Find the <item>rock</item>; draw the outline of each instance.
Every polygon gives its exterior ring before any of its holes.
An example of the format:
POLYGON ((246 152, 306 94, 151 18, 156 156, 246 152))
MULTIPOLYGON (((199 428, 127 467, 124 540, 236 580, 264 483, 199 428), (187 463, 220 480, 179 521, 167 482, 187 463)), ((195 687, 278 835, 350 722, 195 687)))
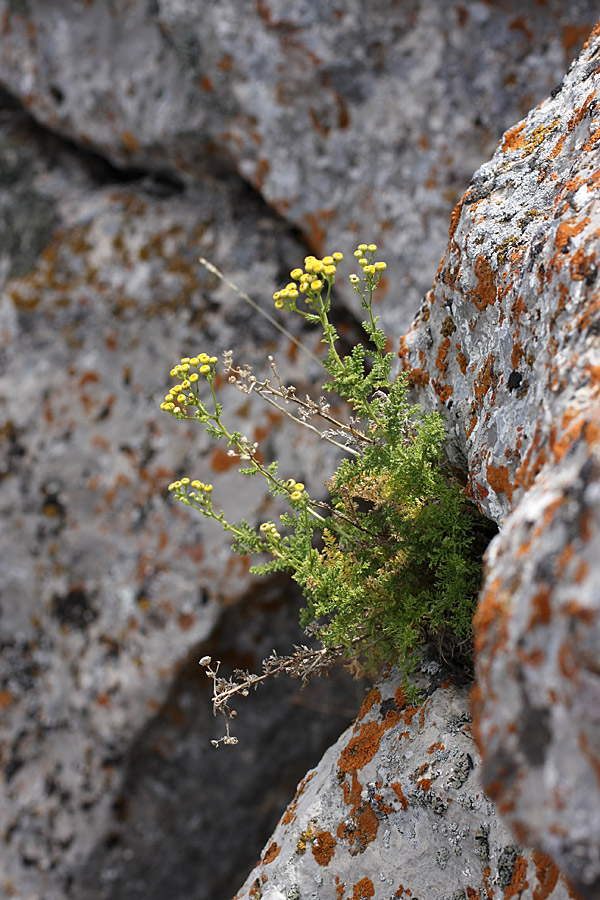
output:
POLYGON ((558 90, 505 135, 491 161, 480 168, 452 217, 448 248, 435 284, 401 350, 421 401, 444 408, 453 434, 455 459, 466 463, 470 493, 483 511, 502 525, 487 554, 485 576, 476 619, 477 668, 474 704, 477 741, 484 760, 483 784, 519 842, 549 854, 586 898, 600 896, 600 571, 598 557, 600 534, 600 372, 598 263, 600 224, 598 151, 600 146, 599 79, 600 32, 597 28, 558 90))
POLYGON ((50 5, 46 0, 1 0, 0 81, 46 126, 110 159, 115 165, 171 172, 198 184, 208 167, 219 173, 236 169, 321 254, 339 243, 344 250, 363 238, 384 244, 396 303, 385 319, 399 334, 408 327, 443 252, 447 217, 477 166, 488 158, 502 132, 552 89, 596 20, 598 7, 594 0, 484 3, 475 0, 447 3, 442 16, 437 0, 371 3, 367 15, 361 0, 258 0, 254 3, 157 0, 111 3, 110 12, 101 0, 50 5))
MULTIPOLYGON (((181 189, 149 180, 126 183, 109 167, 38 131, 23 113, 4 109, 0 125, 0 232, 19 226, 19 238, 2 243, 0 257, 5 280, 0 299, 2 430, 0 521, 0 689, 2 785, 0 895, 55 900, 66 896, 78 868, 120 827, 115 801, 120 794, 129 752, 161 713, 182 666, 191 657, 197 669, 201 645, 211 639, 216 658, 220 648, 214 631, 226 608, 241 602, 256 611, 267 653, 302 638, 295 609, 279 589, 280 614, 259 616, 261 596, 252 593, 247 561, 232 556, 221 532, 171 500, 166 488, 178 472, 213 481, 215 499, 234 514, 258 522, 272 514, 258 481, 242 482, 224 449, 215 447, 201 430, 169 418, 158 407, 172 381, 168 370, 188 351, 233 347, 239 358, 266 368, 265 353, 274 352, 307 390, 306 368, 290 343, 197 264, 198 253, 205 253, 239 282, 268 297, 303 252, 281 223, 236 175, 219 181, 207 175, 201 187, 181 189), (283 635, 284 609, 294 626, 283 635)), ((282 470, 301 475, 332 468, 325 444, 294 441, 274 412, 256 406, 233 393, 233 423, 260 439, 264 452, 282 458, 282 470)), ((289 765, 316 757, 350 718, 315 716, 312 728, 287 703, 292 688, 280 694, 266 723, 277 720, 289 765)), ((188 867, 187 877, 210 879, 213 852, 207 839, 207 853, 188 867)), ((252 795, 221 815, 232 830, 255 802, 252 795)), ((237 646, 246 667, 260 667, 261 643, 246 647, 241 637, 237 646)), ((175 761, 182 787, 200 779, 192 756, 187 770, 181 758, 175 761)), ((254 755, 252 779, 267 778, 260 754, 254 755)), ((239 834, 256 841, 256 823, 239 834)), ((207 691, 197 699, 211 718, 207 691)), ((207 721, 200 738, 211 753, 207 721)), ((164 826, 176 841, 177 830, 167 819, 164 826)))
POLYGON ((446 681, 419 706, 406 706, 398 673, 394 671, 367 695, 357 720, 326 753, 317 768, 308 773, 235 900, 287 900, 309 897, 319 900, 337 900, 381 897, 472 898, 480 897, 567 898, 570 893, 555 864, 541 853, 519 850, 507 828, 500 821, 481 784, 481 765, 471 731, 467 688, 459 688, 446 681))

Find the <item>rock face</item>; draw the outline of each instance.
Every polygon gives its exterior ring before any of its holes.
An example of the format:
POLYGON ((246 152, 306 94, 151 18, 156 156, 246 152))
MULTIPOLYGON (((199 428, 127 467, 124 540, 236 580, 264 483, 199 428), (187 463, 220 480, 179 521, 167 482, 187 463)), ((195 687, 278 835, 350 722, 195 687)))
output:
POLYGON ((328 750, 317 768, 307 774, 236 900, 291 900, 295 898, 368 900, 381 897, 472 898, 480 897, 567 898, 570 892, 552 861, 541 853, 520 851, 482 790, 480 761, 471 732, 467 690, 444 682, 418 707, 406 706, 398 675, 393 673, 368 694, 355 724, 328 750))
MULTIPOLYGON (((249 278, 267 296, 303 252, 282 224, 236 176, 218 182, 207 175, 201 188, 186 190, 150 180, 123 185, 114 170, 37 131, 24 113, 5 109, 0 131, 0 178, 7 189, 0 212, 4 234, 19 226, 19 240, 3 242, 0 253, 7 280, 0 301, 2 426, 0 567, 1 751, 2 772, 0 896, 62 898, 90 855, 98 877, 88 896, 107 896, 122 883, 111 865, 121 848, 131 852, 123 872, 136 870, 144 898, 155 896, 140 871, 156 832, 125 848, 120 836, 130 821, 118 797, 129 799, 124 785, 129 757, 145 746, 146 760, 169 759, 181 782, 170 796, 173 801, 190 781, 215 780, 208 684, 194 682, 204 718, 179 711, 178 675, 190 655, 196 668, 206 642, 236 665, 254 668, 281 638, 284 648, 302 639, 296 612, 282 589, 266 605, 278 614, 264 614, 268 587, 251 595, 247 561, 232 557, 222 535, 170 500, 165 488, 177 474, 192 473, 211 481, 222 506, 253 521, 270 513, 258 484, 242 483, 223 448, 214 447, 202 432, 172 420, 157 408, 171 382, 169 369, 184 353, 233 346, 241 358, 262 365, 270 349, 306 382, 289 343, 196 264, 203 252, 239 280, 249 278), (164 721, 175 708, 174 733, 193 750, 185 765, 165 739, 148 746, 143 733, 153 720, 164 721), (236 640, 223 632, 224 609, 242 601, 257 617, 236 640), (186 715, 200 728, 196 745, 184 726, 186 715), (16 220, 7 198, 10 191, 20 216, 16 220), (284 609, 291 625, 283 627, 284 609)), ((292 686, 272 699, 275 707, 250 736, 246 792, 221 819, 237 832, 241 861, 258 826, 269 827, 277 810, 270 804, 257 816, 252 785, 267 777, 267 756, 256 751, 260 735, 273 724, 289 750, 272 748, 297 777, 353 715, 307 717, 307 710, 290 707, 292 686)), ((297 446, 275 417, 233 395, 234 417, 240 429, 254 435, 294 473, 331 469, 323 444, 297 446)), ((212 864, 220 827, 206 830, 203 847, 180 878, 182 897, 199 878, 209 891, 221 889, 224 873, 212 864)), ((169 828, 165 808, 153 807, 160 828, 169 828)), ((182 819, 180 830, 192 835, 205 819, 191 827, 182 819)))
POLYGON ((448 248, 435 284, 401 350, 421 399, 444 407, 453 431, 455 454, 467 462, 470 492, 481 508, 503 526, 487 555, 486 573, 476 618, 477 672, 474 701, 477 742, 484 759, 483 784, 519 841, 549 853, 586 897, 600 893, 600 501, 600 295, 598 272, 600 245, 600 34, 597 28, 559 89, 506 134, 491 162, 480 168, 453 215, 448 248))
POLYGON ((379 0, 366 10, 361 0, 274 0, 202 2, 195 0, 112 0, 67 0, 63 2, 1 0, 0 80, 46 126, 100 153, 117 165, 173 172, 197 184, 208 168, 238 170, 287 221, 299 228, 315 253, 330 250, 330 242, 348 247, 364 237, 384 243, 390 260, 389 278, 402 302, 388 319, 400 334, 408 326, 443 252, 447 217, 476 167, 490 155, 501 133, 552 89, 598 18, 594 0, 485 3, 470 0, 445 3, 442 14, 437 0, 379 0))

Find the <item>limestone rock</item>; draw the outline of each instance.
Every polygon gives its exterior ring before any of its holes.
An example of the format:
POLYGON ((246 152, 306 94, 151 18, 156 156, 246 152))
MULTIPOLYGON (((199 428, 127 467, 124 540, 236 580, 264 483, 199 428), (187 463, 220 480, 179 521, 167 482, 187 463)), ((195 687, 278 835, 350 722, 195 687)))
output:
MULTIPOLYGON (((171 500, 166 487, 178 473, 213 481, 215 500, 232 514, 256 521, 273 514, 257 481, 241 481, 233 461, 198 429, 170 418, 158 408, 171 381, 169 370, 183 354, 232 347, 239 358, 264 369, 269 350, 284 361, 300 387, 308 384, 290 343, 197 264, 201 252, 267 297, 303 252, 284 227, 236 175, 218 182, 212 177, 186 192, 150 180, 119 183, 119 173, 39 132, 22 112, 4 109, 0 126, 0 230, 6 235, 18 223, 20 240, 2 242, 0 256, 5 282, 0 298, 2 437, 0 513, 0 758, 3 774, 0 808, 0 896, 63 898, 74 873, 110 829, 128 751, 164 705, 182 665, 213 634, 224 608, 242 600, 253 609, 247 561, 232 556, 221 533, 171 500)), ((282 470, 301 476, 332 468, 323 444, 292 441, 281 419, 232 391, 232 424, 260 440, 265 451, 283 459, 282 470)), ((292 724, 293 712, 284 696, 272 714, 280 717, 282 740, 289 728, 296 759, 319 747, 318 730, 327 744, 337 733, 321 718, 315 729, 292 724)), ((244 666, 260 666, 259 643, 246 649, 244 666)), ((262 640, 277 644, 266 617, 262 640)), ((207 692, 197 698, 211 718, 207 692)), ((262 771, 260 754, 255 760, 253 779, 262 771)), ((210 753, 208 724, 201 737, 210 753)))
POLYGON ((600 293, 598 275, 600 244, 600 113, 600 30, 596 28, 584 51, 554 94, 505 135, 491 162, 481 167, 453 214, 448 247, 436 283, 401 349, 421 401, 445 407, 453 436, 455 457, 467 465, 470 492, 481 508, 503 526, 489 550, 477 617, 477 686, 474 698, 478 743, 484 759, 484 786, 520 842, 548 852, 586 897, 600 892, 600 395, 600 293))
POLYGON ((440 4, 435 0, 370 3, 367 13, 361 0, 258 0, 254 4, 237 0, 162 0, 63 2, 1 0, 0 80, 44 125, 102 154, 118 166, 170 171, 198 183, 208 168, 221 172, 235 169, 263 195, 271 207, 300 229, 316 253, 365 239, 383 243, 390 262, 389 280, 398 299, 387 319, 399 333, 408 327, 443 252, 447 217, 476 167, 489 156, 502 132, 552 89, 598 18, 594 0, 486 3, 470 0, 440 4))
POLYGON ((327 752, 315 770, 309 772, 235 900, 338 900, 387 897, 458 898, 492 897, 567 898, 570 894, 556 867, 543 853, 520 851, 506 827, 501 824, 481 784, 481 766, 471 731, 467 689, 443 683, 419 707, 406 706, 399 677, 394 671, 367 695, 357 720, 327 752))

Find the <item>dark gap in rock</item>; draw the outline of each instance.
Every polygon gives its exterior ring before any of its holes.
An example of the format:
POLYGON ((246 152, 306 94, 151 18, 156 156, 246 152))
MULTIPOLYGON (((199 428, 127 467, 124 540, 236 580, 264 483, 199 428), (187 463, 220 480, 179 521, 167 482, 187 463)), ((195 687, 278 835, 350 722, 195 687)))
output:
POLYGON ((76 895, 80 900, 228 900, 242 884, 307 770, 316 765, 329 745, 334 742, 357 713, 364 695, 364 683, 357 683, 341 668, 333 670, 328 678, 315 679, 301 692, 299 680, 285 678, 271 679, 234 706, 240 715, 232 721, 232 731, 239 739, 238 746, 213 748, 209 742, 225 732, 223 717, 213 718, 211 703, 212 684, 198 661, 204 654, 222 662, 221 674, 228 677, 236 667, 261 672, 261 662, 275 647, 282 655, 292 651, 292 645, 307 642, 297 622, 301 597, 295 585, 284 577, 259 581, 249 596, 225 610, 211 637, 189 653, 174 680, 166 700, 128 750, 123 778, 104 833, 78 875, 76 895))

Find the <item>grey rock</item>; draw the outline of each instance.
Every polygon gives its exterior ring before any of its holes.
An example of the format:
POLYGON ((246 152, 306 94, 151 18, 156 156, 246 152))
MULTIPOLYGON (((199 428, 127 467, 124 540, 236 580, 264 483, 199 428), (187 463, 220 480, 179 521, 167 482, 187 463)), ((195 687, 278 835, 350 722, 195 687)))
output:
POLYGON ((406 706, 398 673, 393 671, 368 694, 358 718, 299 785, 297 793, 235 900, 277 900, 294 897, 334 900, 341 897, 362 898, 407 896, 445 900, 483 896, 504 896, 568 898, 569 889, 553 863, 541 853, 522 850, 500 820, 491 801, 485 795, 481 780, 481 763, 471 732, 467 690, 447 683, 433 691, 421 706, 406 706))
POLYGON ((466 461, 470 493, 483 511, 502 525, 487 554, 484 581, 475 622, 477 658, 474 704, 478 744, 484 759, 484 786, 520 843, 540 848, 557 862, 585 897, 597 897, 600 886, 600 575, 598 560, 600 533, 600 450, 597 268, 600 230, 598 74, 600 39, 598 28, 565 79, 561 91, 535 108, 526 119, 507 132, 492 160, 481 168, 453 216, 448 247, 437 281, 401 349, 422 403, 445 409, 457 461, 466 461))
POLYGON ((478 165, 489 156, 502 132, 555 86, 597 18, 597 4, 590 0, 489 4, 467 0, 440 5, 436 0, 379 0, 366 10, 361 0, 261 0, 255 3, 173 0, 93 2, 32 0, 18 4, 1 0, 0 80, 46 126, 100 153, 117 165, 173 172, 199 183, 207 171, 239 171, 287 221, 299 228, 314 252, 322 253, 366 239, 381 242, 390 261, 389 280, 397 300, 386 321, 399 332, 408 327, 443 252, 447 217, 478 165))
MULTIPOLYGON (((282 224, 236 175, 219 181, 207 175, 201 187, 155 193, 146 182, 118 183, 98 162, 39 132, 22 112, 8 111, 0 124, 0 169, 6 183, 0 206, 0 227, 8 231, 20 216, 23 240, 2 245, 4 281, 0 299, 1 492, 0 497, 0 760, 4 777, 0 807, 0 895, 50 899, 65 897, 76 873, 86 862, 99 873, 110 871, 105 852, 124 821, 119 803, 130 752, 141 745, 154 754, 142 737, 155 719, 161 720, 181 667, 189 657, 196 668, 203 644, 211 638, 218 656, 215 628, 227 608, 243 602, 261 624, 260 643, 239 637, 237 663, 259 668, 261 653, 302 639, 296 611, 279 588, 281 612, 271 616, 258 612, 269 591, 251 595, 247 561, 232 556, 222 534, 171 500, 166 488, 177 473, 212 481, 216 500, 231 514, 256 522, 273 515, 258 483, 241 480, 222 447, 219 451, 201 431, 171 418, 158 407, 172 381, 168 371, 185 353, 233 347, 237 356, 264 371, 267 351, 284 359, 300 390, 310 388, 305 365, 291 353, 290 343, 196 262, 201 252, 259 294, 269 295, 303 253, 282 224), (284 634, 284 609, 293 626, 284 634)), ((304 478, 312 470, 328 472, 333 464, 324 444, 293 441, 281 421, 232 391, 232 425, 260 438, 265 454, 282 458, 282 470, 304 478)), ((292 782, 349 719, 314 715, 312 726, 287 703, 290 690, 282 692, 257 736, 277 721, 292 782)), ((249 789, 232 812, 224 810, 214 833, 240 825, 236 845, 243 860, 273 819, 272 804, 248 822, 257 795, 249 789)), ((214 865, 210 835, 185 877, 213 887, 224 872, 214 865)), ((142 834, 125 871, 134 869, 162 828, 176 845, 178 831, 158 814, 151 839, 142 834)), ((174 760, 183 789, 204 783, 193 758, 174 760)), ((197 700, 205 709, 194 751, 202 743, 212 754, 210 704, 206 689, 197 700)), ((248 785, 266 777, 267 756, 256 752, 255 742, 248 785)))

